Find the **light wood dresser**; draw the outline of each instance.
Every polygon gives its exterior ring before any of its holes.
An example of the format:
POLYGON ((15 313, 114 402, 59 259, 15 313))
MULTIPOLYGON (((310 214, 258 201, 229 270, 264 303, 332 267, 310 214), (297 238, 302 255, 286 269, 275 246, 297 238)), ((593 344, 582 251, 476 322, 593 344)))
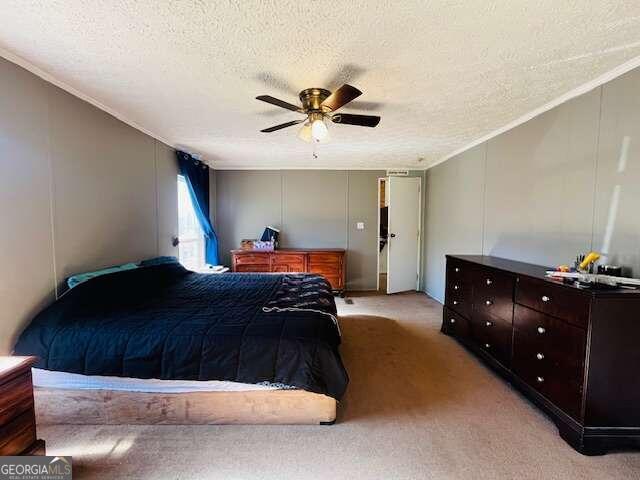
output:
POLYGON ((232 250, 232 271, 237 272, 283 272, 314 273, 323 275, 328 281, 335 293, 344 294, 345 284, 345 250, 332 248, 320 249, 302 249, 284 248, 273 251, 267 252, 251 250, 232 250))

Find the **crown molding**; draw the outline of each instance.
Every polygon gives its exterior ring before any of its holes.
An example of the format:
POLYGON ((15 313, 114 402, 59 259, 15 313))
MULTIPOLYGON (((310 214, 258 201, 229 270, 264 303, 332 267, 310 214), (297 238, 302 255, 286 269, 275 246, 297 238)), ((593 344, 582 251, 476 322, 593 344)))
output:
POLYGON ((47 82, 96 107, 135 129, 173 148, 176 148, 171 142, 156 133, 152 132, 133 121, 129 119, 124 115, 109 107, 92 97, 80 91, 55 77, 51 74, 23 58, 7 50, 0 47, 0 57, 23 68, 47 82))
POLYGON ((521 116, 515 120, 495 130, 448 154, 426 167, 427 170, 440 164, 462 153, 516 127, 521 125, 534 118, 554 108, 575 98, 599 87, 619 77, 640 66, 640 55, 601 75, 594 79, 573 89, 549 102, 521 116))

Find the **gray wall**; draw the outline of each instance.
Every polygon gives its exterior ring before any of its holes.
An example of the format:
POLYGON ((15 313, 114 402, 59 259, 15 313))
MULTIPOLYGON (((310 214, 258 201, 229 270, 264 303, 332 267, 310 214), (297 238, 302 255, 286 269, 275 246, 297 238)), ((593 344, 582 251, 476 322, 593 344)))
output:
POLYGON ((579 252, 594 250, 608 253, 608 262, 631 267, 630 273, 640 276, 640 97, 640 70, 636 70, 537 117, 454 158, 427 171, 427 192, 425 256, 426 260, 425 291, 441 301, 444 295, 444 255, 448 253, 481 253, 546 265, 570 263, 579 252))
POLYGON ((385 171, 330 171, 310 170, 256 171, 234 171, 220 170, 215 172, 216 205, 214 217, 215 228, 219 236, 221 261, 226 264, 230 264, 229 251, 238 247, 242 238, 255 238, 261 234, 266 224, 282 228, 281 246, 286 247, 338 247, 347 249, 347 288, 351 290, 376 289, 377 255, 377 179, 385 175, 385 171), (356 230, 356 222, 365 222, 365 230, 356 230))
POLYGON ((7 61, 0 59, 0 217, 2 224, 0 243, 0 355, 9 352, 17 335, 34 313, 53 300, 67 276, 79 272, 160 254, 177 254, 170 241, 177 233, 177 195, 176 184, 177 166, 172 149, 7 61))

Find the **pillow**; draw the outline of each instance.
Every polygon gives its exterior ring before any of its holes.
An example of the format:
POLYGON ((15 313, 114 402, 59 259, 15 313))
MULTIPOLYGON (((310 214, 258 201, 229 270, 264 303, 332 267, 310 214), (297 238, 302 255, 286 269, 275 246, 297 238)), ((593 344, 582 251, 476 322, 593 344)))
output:
POLYGON ((82 273, 72 276, 67 279, 67 286, 71 289, 78 285, 91 279, 99 276, 117 272, 122 271, 130 270, 138 268, 138 264, 134 263, 128 263, 120 265, 107 268, 95 271, 82 273))
POLYGON ((155 257, 148 259, 140 261, 138 266, 142 267, 153 266, 167 264, 178 263, 177 257, 172 256, 161 256, 155 257))

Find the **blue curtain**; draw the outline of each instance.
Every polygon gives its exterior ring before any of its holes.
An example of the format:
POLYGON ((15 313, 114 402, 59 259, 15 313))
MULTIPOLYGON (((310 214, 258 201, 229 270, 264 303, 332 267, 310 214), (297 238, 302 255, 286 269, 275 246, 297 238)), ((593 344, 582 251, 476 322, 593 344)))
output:
POLYGON ((189 154, 181 151, 176 151, 180 174, 184 176, 188 188, 195 212, 203 232, 205 241, 205 263, 213 265, 218 265, 218 240, 210 219, 209 188, 209 167, 204 163, 196 159, 189 154))

